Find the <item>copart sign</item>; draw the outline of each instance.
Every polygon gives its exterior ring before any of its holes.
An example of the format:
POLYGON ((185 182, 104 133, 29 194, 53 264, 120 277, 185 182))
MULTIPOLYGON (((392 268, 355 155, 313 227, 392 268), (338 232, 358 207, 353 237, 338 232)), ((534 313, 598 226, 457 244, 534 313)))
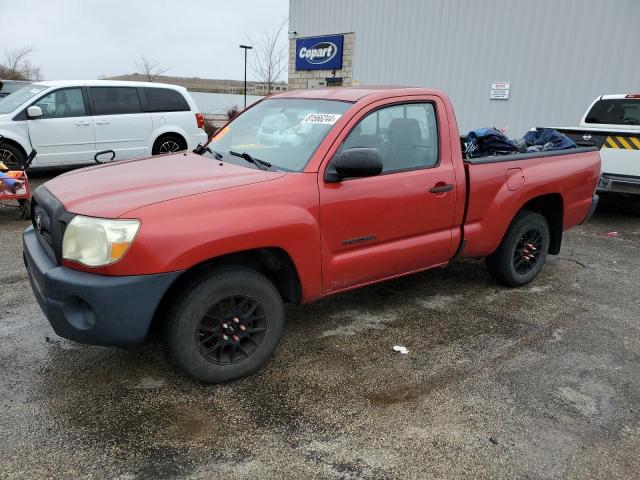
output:
POLYGON ((296 40, 296 70, 333 70, 342 68, 343 46, 344 35, 331 35, 331 36, 300 38, 296 40))

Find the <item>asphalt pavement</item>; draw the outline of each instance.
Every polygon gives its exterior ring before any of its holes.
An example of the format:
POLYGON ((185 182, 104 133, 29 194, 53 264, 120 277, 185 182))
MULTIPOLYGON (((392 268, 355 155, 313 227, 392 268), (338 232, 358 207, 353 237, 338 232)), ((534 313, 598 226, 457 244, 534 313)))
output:
POLYGON ((397 479, 420 478, 640 478, 640 205, 621 198, 604 199, 591 223, 566 233, 560 256, 551 257, 535 282, 519 290, 497 286, 488 276, 481 260, 470 260, 329 298, 312 305, 288 308, 284 339, 270 364, 253 376, 221 386, 203 385, 181 375, 168 363, 158 337, 141 347, 111 348, 81 345, 57 337, 41 312, 31 292, 22 262, 21 233, 27 225, 14 210, 0 206, 0 479, 51 478, 291 478, 397 479), (408 355, 393 352, 393 345, 407 346, 408 355))

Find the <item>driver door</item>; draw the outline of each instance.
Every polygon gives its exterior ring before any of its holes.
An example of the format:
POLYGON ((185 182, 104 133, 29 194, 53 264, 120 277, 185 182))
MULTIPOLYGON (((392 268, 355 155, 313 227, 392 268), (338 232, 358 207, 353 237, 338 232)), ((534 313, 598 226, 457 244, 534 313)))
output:
POLYGON ((43 116, 36 118, 28 118, 28 130, 32 146, 38 153, 34 165, 41 166, 58 166, 88 163, 93 162, 96 151, 93 118, 90 113, 87 100, 81 87, 74 87, 60 89, 50 93, 32 105, 42 108, 43 116))
POLYGON ((326 293, 337 291, 424 269, 445 263, 450 259, 453 247, 452 234, 456 201, 455 174, 449 149, 439 147, 446 142, 438 133, 437 122, 445 114, 437 108, 437 102, 425 100, 383 106, 365 114, 350 132, 338 150, 355 147, 376 148, 382 154, 383 172, 377 176, 347 179, 334 183, 328 182, 320 175, 319 182, 322 235, 323 288, 326 293))

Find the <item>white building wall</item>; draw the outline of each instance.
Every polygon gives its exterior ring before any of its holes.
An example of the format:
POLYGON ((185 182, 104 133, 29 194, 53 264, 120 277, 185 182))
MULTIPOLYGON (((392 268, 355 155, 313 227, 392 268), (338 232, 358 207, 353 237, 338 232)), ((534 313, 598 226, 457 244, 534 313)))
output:
POLYGON ((520 136, 532 126, 552 125, 561 126, 576 125, 584 110, 595 97, 604 93, 640 92, 640 63, 637 52, 640 41, 640 0, 300 0, 290 0, 289 30, 298 32, 295 37, 354 32, 353 80, 363 85, 390 84, 432 87, 444 90, 452 99, 461 131, 484 126, 510 127, 510 136, 520 136), (511 98, 507 100, 489 100, 491 82, 511 82, 511 98))

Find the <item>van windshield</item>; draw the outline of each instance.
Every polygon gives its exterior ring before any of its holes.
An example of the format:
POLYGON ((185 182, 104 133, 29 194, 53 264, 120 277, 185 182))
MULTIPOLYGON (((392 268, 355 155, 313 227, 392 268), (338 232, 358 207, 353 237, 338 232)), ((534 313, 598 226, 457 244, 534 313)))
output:
POLYGON ((262 101, 239 116, 223 129, 215 133, 207 145, 212 152, 206 155, 222 154, 225 161, 233 161, 243 165, 249 164, 233 157, 229 152, 247 153, 251 156, 272 165, 273 169, 289 171, 300 171, 304 168, 314 152, 329 131, 351 104, 347 102, 324 100, 274 98, 262 101))
POLYGON ((0 100, 0 114, 6 114, 14 111, 35 96, 48 88, 47 86, 28 85, 0 100))
POLYGON ((586 123, 601 124, 626 125, 640 125, 640 100, 634 99, 607 99, 596 102, 587 115, 585 119, 586 123))

